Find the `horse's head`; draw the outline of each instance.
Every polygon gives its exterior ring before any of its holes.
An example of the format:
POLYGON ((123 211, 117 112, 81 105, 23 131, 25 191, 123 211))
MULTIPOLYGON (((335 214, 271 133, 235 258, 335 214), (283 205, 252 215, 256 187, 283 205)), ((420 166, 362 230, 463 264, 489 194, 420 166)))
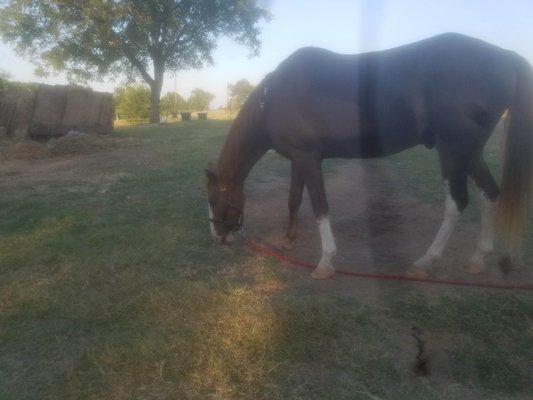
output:
POLYGON ((220 180, 217 171, 213 166, 209 166, 206 170, 209 214, 209 218, 211 233, 215 241, 224 244, 232 243, 233 237, 233 233, 239 231, 242 227, 242 219, 244 203, 244 195, 241 188, 237 188, 230 186, 225 186, 220 180))

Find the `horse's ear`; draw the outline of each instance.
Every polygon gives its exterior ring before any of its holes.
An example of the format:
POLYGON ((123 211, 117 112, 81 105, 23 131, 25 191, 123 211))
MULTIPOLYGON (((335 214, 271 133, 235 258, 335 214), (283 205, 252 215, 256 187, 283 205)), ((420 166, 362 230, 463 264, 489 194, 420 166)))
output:
POLYGON ((205 170, 205 173, 208 180, 212 183, 216 183, 217 181, 217 175, 215 171, 215 169, 212 163, 211 162, 205 170))

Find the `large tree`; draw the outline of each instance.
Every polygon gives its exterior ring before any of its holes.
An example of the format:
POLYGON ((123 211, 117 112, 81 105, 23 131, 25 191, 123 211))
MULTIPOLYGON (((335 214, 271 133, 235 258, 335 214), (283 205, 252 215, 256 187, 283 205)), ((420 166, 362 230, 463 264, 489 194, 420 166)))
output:
POLYGON ((9 74, 1 70, 0 71, 0 91, 6 89, 8 86, 8 79, 10 78, 9 74))
POLYGON ((180 95, 176 92, 169 92, 161 98, 160 105, 160 111, 165 115, 171 115, 175 117, 178 112, 188 109, 187 101, 180 95))
POLYGON ((254 86, 246 79, 241 79, 234 84, 229 86, 231 106, 237 108, 241 108, 244 103, 250 94, 254 90, 254 86))
POLYGON ((192 90, 190 95, 187 101, 188 108, 193 111, 204 111, 208 109, 211 102, 215 97, 213 94, 203 90, 199 88, 196 88, 192 90))
POLYGON ((270 16, 259 4, 259 0, 34 0, 9 0, 4 8, 0 10, 0 33, 5 41, 15 45, 16 50, 32 59, 42 71, 65 72, 70 79, 85 82, 106 76, 124 76, 129 79, 142 78, 151 89, 150 121, 155 122, 159 121, 159 102, 165 71, 198 68, 205 64, 212 64, 212 53, 220 36, 227 36, 248 48, 253 56, 259 52, 260 21, 270 16))

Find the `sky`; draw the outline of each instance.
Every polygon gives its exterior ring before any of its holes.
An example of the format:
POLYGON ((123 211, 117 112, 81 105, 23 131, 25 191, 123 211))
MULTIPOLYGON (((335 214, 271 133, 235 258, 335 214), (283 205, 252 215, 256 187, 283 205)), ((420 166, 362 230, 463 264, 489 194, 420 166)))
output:
MULTIPOLYGON (((269 72, 276 68, 279 63, 297 49, 306 46, 318 46, 342 53, 354 53, 390 48, 445 32, 458 32, 470 35, 517 52, 533 63, 533 1, 527 0, 333 0, 326 1, 310 0, 262 0, 274 17, 270 21, 262 24, 262 50, 258 57, 248 58, 248 50, 226 38, 222 38, 214 54, 215 65, 196 71, 178 71, 175 79, 172 73, 167 72, 163 87, 163 94, 176 88, 182 96, 187 97, 192 89, 199 87, 216 95, 210 107, 215 108, 226 103, 227 85, 241 79, 247 79, 255 85, 269 72)), ((63 75, 41 80, 34 75, 34 67, 29 60, 18 57, 9 45, 0 42, 0 71, 8 72, 12 80, 54 83, 68 83, 63 75)), ((102 82, 91 82, 90 86, 97 90, 112 91, 120 82, 106 79, 102 82)))

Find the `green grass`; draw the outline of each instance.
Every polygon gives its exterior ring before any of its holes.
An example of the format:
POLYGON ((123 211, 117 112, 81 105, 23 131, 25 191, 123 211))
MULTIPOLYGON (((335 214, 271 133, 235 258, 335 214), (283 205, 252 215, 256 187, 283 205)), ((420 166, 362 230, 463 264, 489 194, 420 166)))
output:
MULTIPOLYGON (((383 159, 384 164, 392 171, 396 172, 401 176, 416 190, 417 194, 427 203, 437 204, 443 202, 443 184, 439 160, 436 149, 429 150, 422 146, 417 146, 397 154, 383 159)), ((484 157, 493 175, 497 181, 500 181, 501 170, 502 144, 502 138, 500 133, 495 133, 491 137, 486 146, 484 152, 484 157)), ((472 192, 472 188, 473 184, 470 184, 470 207, 476 209, 476 199, 472 192)))
MULTIPOLYGON (((528 365, 531 355, 533 303, 528 295, 490 291, 445 290, 442 295, 427 297, 415 290, 384 303, 373 297, 313 290, 321 285, 280 269, 273 261, 251 254, 242 247, 223 248, 213 243, 208 233, 203 186, 203 171, 208 159, 215 160, 230 122, 224 121, 194 121, 163 126, 141 126, 119 130, 114 136, 120 149, 78 160, 81 169, 66 179, 50 174, 36 183, 22 178, 11 184, 1 179, 0 218, 0 399, 377 399, 455 399, 465 397, 490 399, 525 398, 531 393, 528 365), (429 378, 415 377, 410 369, 416 351, 409 331, 414 324, 423 330, 429 348, 446 357, 444 367, 429 378), (116 177, 106 185, 107 176, 116 177)), ((418 172, 428 154, 416 149, 388 161, 428 201, 442 197, 424 180, 437 178, 418 172)), ((287 175, 288 163, 270 152, 255 180, 287 175)))

